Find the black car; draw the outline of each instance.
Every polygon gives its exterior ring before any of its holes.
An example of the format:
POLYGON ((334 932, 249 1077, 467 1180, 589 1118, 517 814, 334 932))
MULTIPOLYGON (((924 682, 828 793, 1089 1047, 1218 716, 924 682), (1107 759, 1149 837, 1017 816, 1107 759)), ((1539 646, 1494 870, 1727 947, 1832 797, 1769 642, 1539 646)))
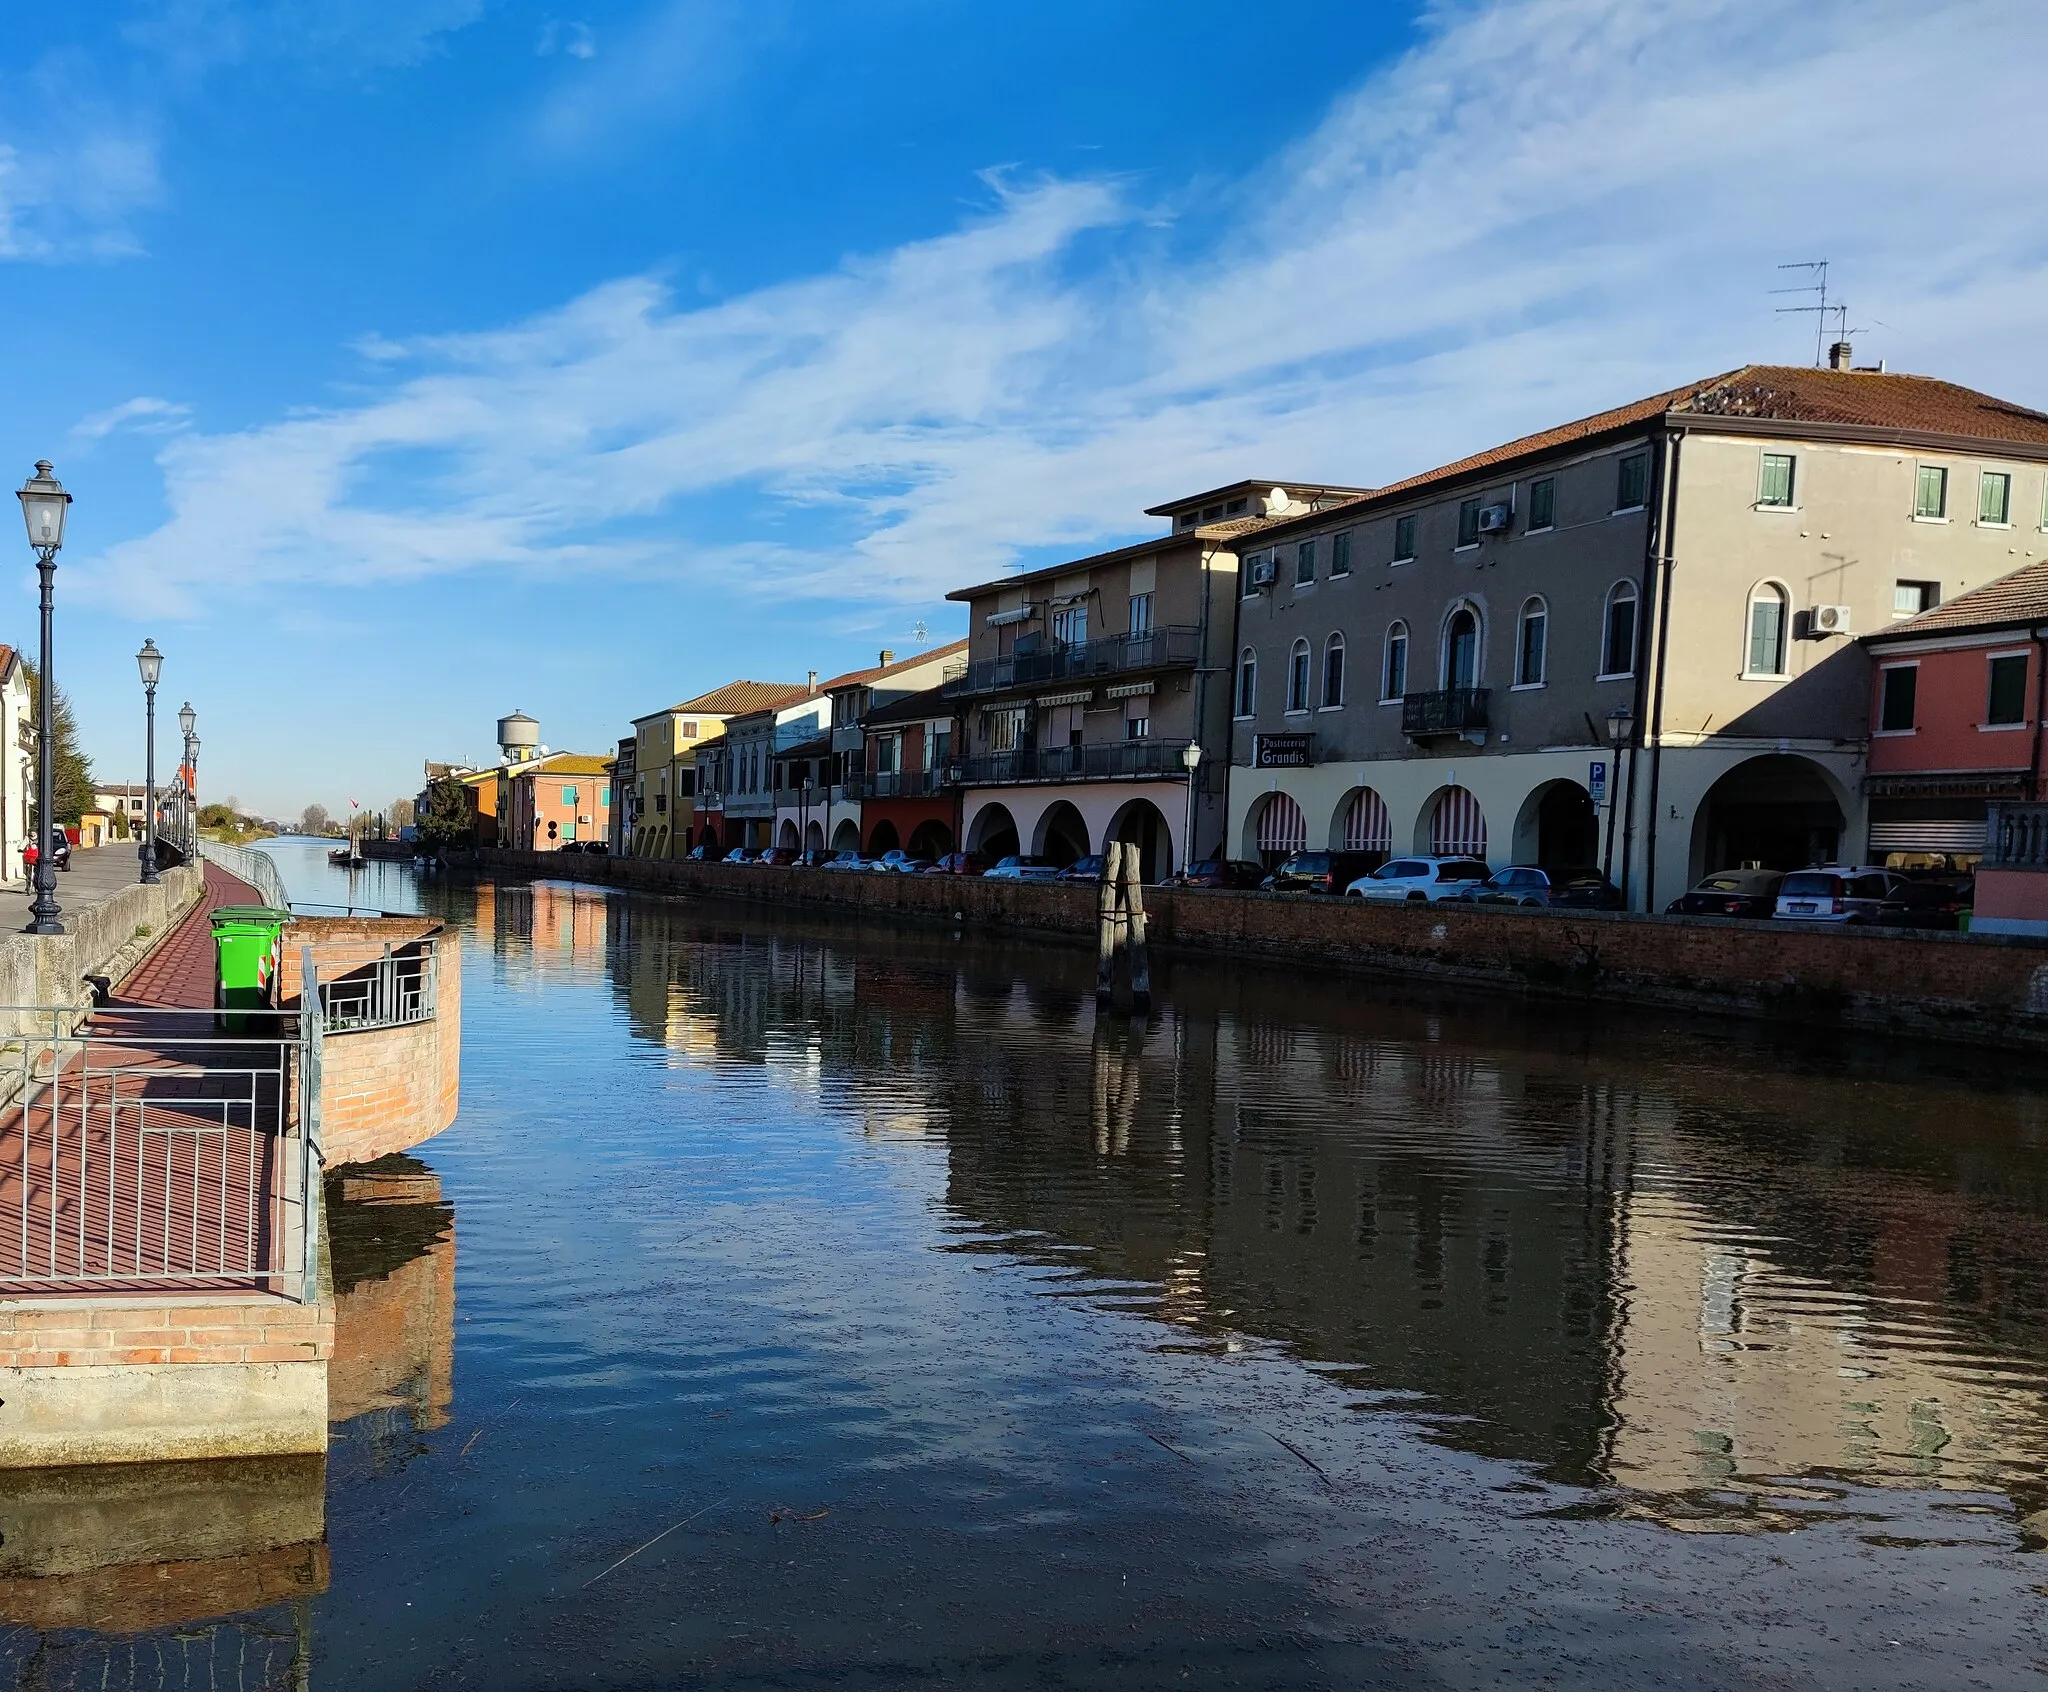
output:
POLYGON ((1190 864, 1169 878, 1168 885, 1176 886, 1238 890, 1256 890, 1262 886, 1268 876, 1265 866, 1255 861, 1219 859, 1201 860, 1190 864))
POLYGON ((1567 909, 1619 910, 1626 904, 1621 893, 1600 870, 1589 868, 1510 866, 1446 899, 1482 905, 1567 909))
POLYGON ((1100 882, 1105 862, 1104 855, 1094 854, 1080 858, 1062 870, 1058 879, 1064 882, 1100 882))
POLYGON ((1974 877, 1911 878, 1894 889, 1867 919, 1872 925, 1954 931, 1960 927, 1963 913, 1971 909, 1974 897, 1974 877))
POLYGON ((1760 869, 1734 869, 1714 873, 1666 906, 1666 914, 1703 915, 1769 919, 1774 913, 1784 872, 1760 869))
POLYGON ((1371 874, 1382 860, 1383 854, 1351 851, 1303 851, 1292 854, 1260 884, 1265 890, 1280 892, 1304 892, 1342 896, 1352 882, 1371 874))

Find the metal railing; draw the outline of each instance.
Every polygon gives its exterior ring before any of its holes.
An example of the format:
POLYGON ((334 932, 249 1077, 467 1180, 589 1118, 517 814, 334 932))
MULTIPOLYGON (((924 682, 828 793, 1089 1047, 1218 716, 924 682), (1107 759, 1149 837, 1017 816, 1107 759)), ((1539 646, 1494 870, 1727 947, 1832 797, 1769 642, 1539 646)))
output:
POLYGON ((2008 802, 1989 805, 1985 855, 1979 868, 2048 869, 2048 803, 2008 802))
POLYGON ((1050 646, 1045 649, 969 663, 963 675, 942 683, 945 696, 973 695, 1061 681, 1081 680, 1149 669, 1193 666, 1201 660, 1201 629, 1192 625, 1170 625, 1142 634, 1109 636, 1079 644, 1050 646))
POLYGON ((425 938, 399 946, 384 945, 380 957, 330 980, 318 980, 309 956, 307 979, 315 989, 322 1011, 321 1022, 328 1033, 400 1026, 433 1020, 437 1013, 438 981, 438 950, 432 938, 425 938))
POLYGON ((0 1088, 13 1094, 0 1118, 0 1297, 111 1287, 265 1289, 308 1303, 319 1297, 321 1020, 283 1012, 237 1012, 271 1032, 236 1038, 216 1032, 207 1011, 122 1009, 68 1032, 72 1010, 36 1007, 9 1012, 27 1031, 6 1042, 0 1088))
POLYGON ((994 785, 1010 783, 1125 779, 1139 777, 1185 780, 1188 775, 1181 756, 1189 741, 1144 739, 1070 746, 1028 749, 969 757, 957 765, 961 785, 994 785))
POLYGON ((1489 689, 1483 688, 1451 688, 1407 695, 1402 702, 1402 728, 1405 735, 1416 739, 1487 729, 1489 689))
POLYGON ((278 909, 289 909, 289 904, 285 887, 276 865, 268 854, 248 848, 202 838, 199 842, 200 856, 255 888, 265 905, 278 909))

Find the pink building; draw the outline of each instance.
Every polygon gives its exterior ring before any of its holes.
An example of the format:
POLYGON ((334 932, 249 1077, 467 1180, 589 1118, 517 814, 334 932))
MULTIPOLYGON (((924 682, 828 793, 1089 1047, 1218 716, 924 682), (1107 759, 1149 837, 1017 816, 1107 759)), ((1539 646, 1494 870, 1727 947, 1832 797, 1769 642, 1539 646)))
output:
POLYGON ((508 790, 499 810, 502 844, 518 850, 554 850, 567 843, 608 842, 612 799, 611 761, 592 755, 561 753, 515 769, 503 783, 508 790))

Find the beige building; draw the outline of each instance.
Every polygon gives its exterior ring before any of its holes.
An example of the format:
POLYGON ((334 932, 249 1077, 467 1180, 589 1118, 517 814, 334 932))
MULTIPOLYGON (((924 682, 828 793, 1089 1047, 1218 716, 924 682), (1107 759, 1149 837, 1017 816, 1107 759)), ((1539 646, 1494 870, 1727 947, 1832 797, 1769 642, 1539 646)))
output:
POLYGON ((743 681, 734 682, 634 720, 632 810, 625 824, 629 851, 635 856, 668 859, 682 859, 695 843, 698 751, 723 735, 729 718, 759 709, 767 701, 803 691, 800 685, 743 681))
POLYGON ((1220 837, 1230 723, 1229 669, 1241 549, 1250 534, 1352 497, 1358 489, 1248 481, 1151 508, 1146 515, 1169 519, 1167 536, 954 592, 971 610, 966 674, 945 686, 966 720, 965 744, 957 749, 965 846, 992 858, 1021 851, 1066 863, 1120 840, 1138 846, 1145 876, 1156 880, 1184 864, 1194 848, 1213 849, 1220 837))
POLYGON ((1263 531, 1246 559, 1233 674, 1229 845, 1234 856, 1340 846, 1382 855, 1470 851, 1496 863, 1603 864, 1640 909, 1661 907, 1709 870, 1747 862, 1787 868, 1866 852, 1867 661, 1854 639, 2048 552, 2048 417, 1942 381, 1851 367, 1841 346, 1832 369, 1750 366, 1507 444, 1263 531))

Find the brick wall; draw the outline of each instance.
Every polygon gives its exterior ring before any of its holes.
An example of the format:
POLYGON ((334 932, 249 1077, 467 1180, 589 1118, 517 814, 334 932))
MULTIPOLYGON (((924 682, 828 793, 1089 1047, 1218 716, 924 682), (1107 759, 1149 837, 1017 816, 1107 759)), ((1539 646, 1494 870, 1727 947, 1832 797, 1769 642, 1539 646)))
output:
POLYGON ((212 1300, 162 1295, 134 1295, 123 1298, 78 1297, 7 1305, 0 1317, 0 1368, 17 1368, 212 1363, 287 1363, 324 1361, 333 1350, 333 1304, 304 1305, 267 1295, 212 1300))
MULTIPOLYGON (((1602 999, 1815 1023, 1847 1023, 1987 1044, 2048 1049, 2048 941, 2016 937, 1904 932, 1717 919, 1361 903, 1353 900, 1147 888, 1149 938, 1160 948, 1409 976, 1544 996, 1602 999)), ((1094 939, 1094 886, 989 881, 984 879, 808 872, 497 851, 478 856, 483 871, 742 899, 769 908, 834 910, 1094 939)))

